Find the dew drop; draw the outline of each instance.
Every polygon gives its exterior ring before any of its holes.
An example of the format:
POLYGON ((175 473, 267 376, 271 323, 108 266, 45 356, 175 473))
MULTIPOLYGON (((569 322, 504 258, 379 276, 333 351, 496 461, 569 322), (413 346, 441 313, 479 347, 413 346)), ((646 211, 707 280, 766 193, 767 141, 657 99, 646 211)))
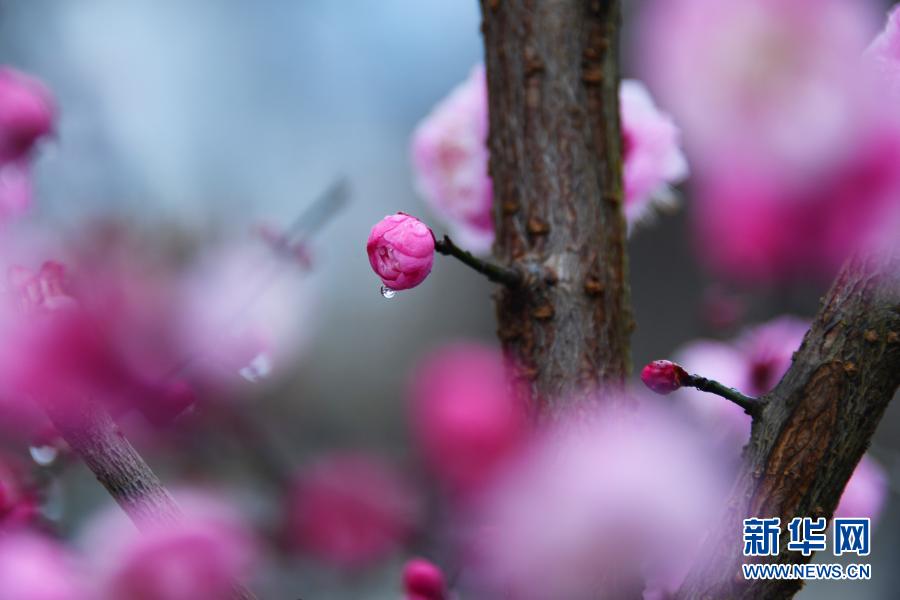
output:
POLYGON ((386 286, 382 285, 380 291, 383 298, 387 299, 391 299, 395 297, 397 293, 397 291, 386 286))
POLYGON ((42 446, 33 446, 29 447, 29 453, 34 462, 40 466, 45 467, 51 465, 56 459, 59 453, 56 447, 49 445, 42 446))

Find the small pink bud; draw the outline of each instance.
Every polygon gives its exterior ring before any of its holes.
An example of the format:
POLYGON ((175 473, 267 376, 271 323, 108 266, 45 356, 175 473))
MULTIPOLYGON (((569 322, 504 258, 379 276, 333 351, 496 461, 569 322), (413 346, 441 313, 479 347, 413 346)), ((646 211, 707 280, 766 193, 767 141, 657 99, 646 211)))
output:
POLYGON ((417 558, 406 562, 403 575, 404 589, 407 600, 442 600, 446 598, 445 581, 441 569, 425 559, 417 558))
POLYGON ((431 271, 434 257, 435 241, 432 231, 422 222, 414 217, 401 213, 385 217, 373 227, 367 242, 367 251, 372 268, 381 279, 384 285, 392 290, 403 290, 412 288, 420 284, 431 271))
POLYGON ((50 94, 41 82, 35 79, 8 67, 0 67, 0 162, 13 161, 26 155, 38 139, 47 135, 52 131, 55 112, 50 94))
POLYGON ((665 360, 656 360, 646 365, 642 370, 641 375, 641 379, 647 387, 656 393, 666 395, 682 387, 685 383, 688 377, 688 373, 679 365, 671 361, 665 360))

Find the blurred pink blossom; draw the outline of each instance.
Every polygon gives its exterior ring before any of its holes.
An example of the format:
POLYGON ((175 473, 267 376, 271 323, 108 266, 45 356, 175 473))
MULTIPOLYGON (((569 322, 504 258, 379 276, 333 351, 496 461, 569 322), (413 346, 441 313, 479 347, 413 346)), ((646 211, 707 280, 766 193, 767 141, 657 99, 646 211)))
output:
MULTIPOLYGON (((412 138, 412 158, 417 189, 435 213, 450 230, 450 235, 463 247, 477 254, 487 254, 494 239, 492 182, 488 174, 488 103, 484 66, 476 65, 466 80, 453 90, 417 127, 412 138)), ((620 97, 623 137, 625 212, 629 227, 649 217, 655 208, 671 205, 676 198, 669 185, 682 181, 688 174, 687 163, 679 145, 679 131, 669 116, 659 111, 645 87, 639 81, 627 80, 622 82, 620 97)))
POLYGON ((446 600, 446 585, 443 573, 439 567, 427 560, 420 558, 409 560, 404 567, 403 580, 405 596, 403 600, 446 600))
POLYGON ((625 217, 630 226, 648 217, 655 207, 662 207, 674 203, 676 196, 669 186, 685 179, 688 174, 688 164, 680 146, 680 132, 668 115, 659 111, 646 87, 637 80, 622 80, 620 88, 620 106, 623 141, 623 183, 625 191, 625 217))
POLYGON ((416 530, 421 513, 420 497, 404 476, 388 463, 368 455, 353 453, 341 453, 322 457, 297 475, 287 505, 287 531, 290 543, 318 559, 348 569, 363 568, 385 558, 400 548, 416 530))
MULTIPOLYGON (((0 372, 7 381, 8 391, 24 404, 36 397, 46 402, 67 404, 86 395, 104 402, 115 412, 137 407, 153 422, 164 422, 178 414, 192 399, 180 382, 166 381, 163 376, 176 359, 153 352, 164 350, 154 345, 165 331, 167 314, 155 312, 154 296, 115 284, 105 278, 111 274, 100 265, 93 265, 97 271, 81 274, 82 279, 75 283, 60 263, 47 260, 35 274, 21 267, 12 268, 9 275, 16 305, 4 307, 2 329, 3 344, 0 350, 0 372), (126 301, 125 291, 135 293, 129 300, 141 299, 135 303, 126 301)), ((160 292, 165 289, 145 273, 139 284, 144 291, 160 292)))
POLYGON ((483 65, 477 65, 472 70, 468 78, 443 99, 417 127, 412 138, 412 158, 417 189, 438 217, 448 226, 451 237, 464 248, 479 254, 488 253, 494 237, 492 210, 493 195, 491 179, 488 174, 488 112, 485 73, 483 65))
POLYGON ((681 570, 685 557, 695 552, 709 521, 709 515, 720 507, 725 487, 720 479, 723 471, 693 434, 667 411, 647 405, 630 412, 598 414, 596 419, 579 419, 557 425, 499 480, 495 489, 469 523, 474 539, 467 566, 475 586, 486 597, 510 596, 521 600, 555 598, 578 599, 604 596, 603 591, 622 584, 632 591, 647 577, 659 577, 670 570, 681 570))
POLYGON ((39 499, 37 490, 27 478, 25 466, 15 457, 0 454, 0 532, 14 530, 32 523, 39 514, 39 499))
POLYGON ((847 484, 835 512, 834 516, 848 518, 870 518, 873 523, 877 522, 888 498, 888 478, 886 473, 876 460, 864 454, 847 484))
POLYGON ((485 484, 501 465, 517 451, 527 435, 527 422, 523 407, 512 395, 507 381, 504 360, 498 349, 471 342, 460 342, 444 346, 426 356, 414 370, 410 388, 410 421, 415 439, 426 463, 436 478, 449 490, 455 492, 472 491, 485 484))
MULTIPOLYGON (((746 330, 732 342, 700 340, 687 344, 675 353, 675 359, 690 373, 713 379, 751 396, 760 396, 772 390, 790 366, 793 353, 798 350, 809 325, 802 319, 786 316, 746 330)), ((691 412, 728 447, 734 450, 736 455, 749 438, 751 419, 739 406, 712 395, 690 388, 685 388, 673 397, 673 401, 691 412)))
POLYGON ((52 132, 55 119, 55 109, 49 92, 40 81, 4 65, 0 70, 0 219, 22 214, 31 204, 32 188, 30 169, 30 154, 35 143, 52 132))
POLYGON ((645 76, 682 126, 694 177, 692 216, 700 258, 718 273, 734 279, 756 283, 788 282, 796 278, 829 278, 852 250, 881 243, 896 233, 900 217, 900 123, 886 97, 867 75, 863 55, 877 23, 876 3, 851 0, 654 0, 646 3, 639 36, 645 76))
POLYGON ((398 291, 412 288, 419 285, 431 272, 434 258, 435 240, 433 233, 422 221, 404 213, 397 213, 386 217, 373 226, 367 242, 367 252, 371 266, 387 288, 398 291))
POLYGON ((54 128, 55 109, 49 92, 41 82, 34 78, 6 66, 0 66, 0 163, 6 163, 26 157, 37 140, 50 134, 54 128))
POLYGON ((0 597, 18 600, 84 600, 89 597, 74 558, 63 546, 52 540, 36 534, 23 531, 0 537, 0 597))
POLYGON ((184 519, 178 523, 157 526, 148 531, 138 532, 117 506, 112 506, 96 515, 88 524, 80 539, 92 568, 91 572, 98 600, 218 600, 229 597, 233 584, 247 579, 253 571, 257 548, 253 533, 242 520, 235 508, 210 492, 175 490, 176 499, 184 514, 184 519))
POLYGON ((892 97, 896 100, 900 95, 900 8, 896 7, 890 12, 884 29, 875 39, 866 51, 867 58, 871 63, 879 78, 884 82, 892 97))

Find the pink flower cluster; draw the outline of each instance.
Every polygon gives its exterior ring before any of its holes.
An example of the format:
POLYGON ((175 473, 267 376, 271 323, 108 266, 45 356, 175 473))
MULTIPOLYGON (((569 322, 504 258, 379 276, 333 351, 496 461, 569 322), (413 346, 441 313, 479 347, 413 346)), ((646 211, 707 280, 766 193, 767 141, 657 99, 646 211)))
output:
POLYGON ((877 18, 874 3, 854 0, 653 0, 646 2, 637 43, 645 78, 681 124, 693 170, 692 217, 699 257, 719 275, 751 283, 789 282, 795 279, 828 278, 853 250, 882 244, 900 225, 900 124, 891 95, 883 90, 897 87, 896 15, 864 58, 877 18))
MULTIPOLYGON (((493 192, 488 170, 488 152, 487 145, 488 123, 487 93, 484 66, 474 67, 469 77, 440 102, 417 127, 412 138, 411 151, 417 189, 435 213, 449 228, 451 236, 464 247, 477 254, 488 253, 494 237, 492 209, 493 192)), ((680 148, 680 133, 669 116, 659 111, 646 89, 639 81, 627 80, 622 82, 620 93, 624 167, 625 211, 630 226, 651 215, 654 208, 672 204, 675 197, 669 186, 683 180, 688 174, 687 162, 680 148)))
POLYGON ((49 91, 38 80, 8 67, 0 66, 0 220, 22 214, 31 204, 32 188, 30 168, 31 155, 36 142, 52 132, 55 118, 55 111, 49 91))

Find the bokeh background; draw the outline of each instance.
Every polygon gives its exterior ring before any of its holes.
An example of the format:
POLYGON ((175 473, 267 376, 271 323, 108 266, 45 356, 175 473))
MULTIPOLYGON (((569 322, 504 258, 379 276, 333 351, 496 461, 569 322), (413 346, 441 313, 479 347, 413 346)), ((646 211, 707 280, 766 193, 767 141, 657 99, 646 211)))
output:
MULTIPOLYGON (((370 226, 386 214, 401 210, 428 220, 431 214, 413 189, 408 140, 415 125, 482 57, 479 8, 475 1, 416 2, 408 0, 272 1, 84 0, 80 2, 31 1, 0 1, 0 61, 39 76, 55 93, 60 113, 56 139, 44 146, 36 162, 37 200, 28 221, 52 224, 62 231, 85 219, 114 215, 145 227, 240 236, 262 221, 286 226, 337 178, 346 177, 352 189, 350 204, 316 233, 311 245, 314 265, 296 309, 304 314, 303 348, 298 361, 263 384, 251 407, 293 466, 319 452, 343 448, 375 449, 411 463, 403 394, 411 365, 430 348, 456 338, 495 339, 491 286, 453 260, 439 258, 427 283, 390 301, 383 299, 362 247, 370 226)), ((630 242, 631 284, 637 322, 633 345, 634 365, 664 356, 691 339, 712 334, 704 323, 702 298, 712 280, 697 264, 687 220, 692 205, 688 193, 681 209, 633 235, 630 242)), ((800 598, 889 598, 900 585, 900 505, 895 487, 900 480, 900 405, 892 404, 873 443, 872 454, 888 469, 894 487, 874 539, 871 583, 816 583, 805 586, 800 598)), ((351 578, 320 566, 275 561, 264 576, 258 591, 270 598, 396 598, 398 562, 351 578)), ((824 288, 805 284, 748 296, 748 323, 786 313, 810 317, 824 288)), ((106 498, 85 469, 69 471, 59 511, 65 527, 75 531, 81 517, 106 498)), ((254 484, 244 468, 232 465, 233 449, 222 449, 223 474, 235 488, 254 484)), ((630 21, 639 2, 627 2, 624 75, 635 73, 630 21)), ((147 449, 151 463, 167 477, 182 477, 185 472, 147 449)), ((272 511, 273 507, 246 494, 255 511, 272 511)))

